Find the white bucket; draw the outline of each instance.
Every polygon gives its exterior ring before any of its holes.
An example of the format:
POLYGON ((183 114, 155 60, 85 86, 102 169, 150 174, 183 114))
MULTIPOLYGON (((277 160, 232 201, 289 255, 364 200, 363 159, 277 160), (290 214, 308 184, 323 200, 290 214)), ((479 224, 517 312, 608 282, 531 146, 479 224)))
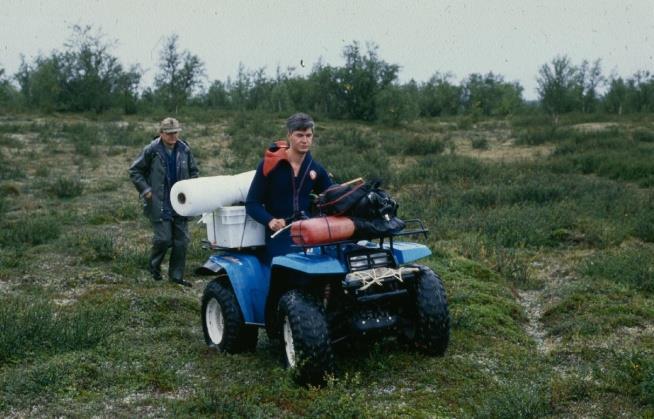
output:
POLYGON ((207 238, 211 245, 224 248, 236 248, 265 246, 265 227, 250 217, 246 215, 246 211, 244 206, 227 206, 218 208, 212 212, 204 213, 200 221, 206 224, 207 234, 207 238))

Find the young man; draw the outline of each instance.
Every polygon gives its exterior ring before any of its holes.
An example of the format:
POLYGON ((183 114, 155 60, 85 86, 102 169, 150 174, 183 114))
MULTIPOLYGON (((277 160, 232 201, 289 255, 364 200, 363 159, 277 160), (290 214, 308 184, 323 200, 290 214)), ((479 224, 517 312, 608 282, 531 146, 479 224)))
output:
POLYGON ((286 253, 290 250, 291 242, 288 230, 273 239, 269 238, 271 234, 285 227, 292 219, 302 217, 309 209, 309 196, 312 191, 320 193, 330 186, 332 182, 326 170, 312 158, 310 151, 313 139, 315 123, 309 115, 302 113, 297 113, 288 118, 286 125, 287 129, 287 141, 281 140, 272 145, 265 153, 264 158, 258 166, 246 200, 246 212, 254 219, 267 227, 266 236, 266 251, 269 257, 286 253))
POLYGON ((174 183, 180 180, 198 177, 199 172, 188 144, 179 138, 180 124, 176 119, 169 117, 160 122, 160 135, 147 145, 129 168, 130 177, 144 202, 144 213, 150 220, 154 231, 149 267, 153 280, 161 280, 161 264, 169 247, 172 248, 168 271, 170 281, 182 285, 191 287, 191 283, 183 279, 187 247, 189 238, 186 218, 178 215, 173 209, 170 200, 170 191, 174 183))

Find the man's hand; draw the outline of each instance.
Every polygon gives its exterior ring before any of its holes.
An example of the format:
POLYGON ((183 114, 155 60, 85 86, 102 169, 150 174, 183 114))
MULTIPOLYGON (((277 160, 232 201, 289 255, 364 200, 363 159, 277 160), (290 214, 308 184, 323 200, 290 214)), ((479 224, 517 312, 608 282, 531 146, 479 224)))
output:
POLYGON ((268 227, 273 231, 277 231, 285 227, 286 223, 284 219, 274 218, 276 219, 272 219, 268 224, 268 227))
POLYGON ((150 200, 152 197, 152 193, 153 192, 149 191, 148 192, 144 194, 144 198, 150 200))

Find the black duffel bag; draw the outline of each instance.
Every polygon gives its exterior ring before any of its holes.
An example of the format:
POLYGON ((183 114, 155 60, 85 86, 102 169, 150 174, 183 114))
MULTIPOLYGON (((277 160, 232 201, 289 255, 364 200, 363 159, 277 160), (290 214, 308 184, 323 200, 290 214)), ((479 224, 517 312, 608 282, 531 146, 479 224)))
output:
POLYGON ((379 188, 381 184, 381 180, 373 180, 365 185, 366 193, 353 205, 348 214, 354 217, 370 220, 377 219, 391 220, 390 219, 397 216, 398 204, 387 192, 379 188))
POLYGON ((327 215, 344 215, 353 219, 355 226, 354 239, 369 239, 388 236, 399 232, 404 229, 405 223, 397 217, 398 203, 385 191, 380 189, 381 181, 375 180, 366 183, 361 178, 342 184, 337 184, 332 186, 319 195, 316 204, 321 213, 327 215))
POLYGON ((359 202, 368 192, 367 184, 360 178, 343 184, 334 184, 321 193, 316 200, 316 206, 321 213, 325 215, 348 215, 351 208, 359 202))
POLYGON ((357 240, 372 239, 389 236, 399 232, 404 229, 405 223, 400 219, 396 217, 393 217, 387 220, 382 218, 368 219, 353 217, 355 228, 355 232, 353 238, 357 240))

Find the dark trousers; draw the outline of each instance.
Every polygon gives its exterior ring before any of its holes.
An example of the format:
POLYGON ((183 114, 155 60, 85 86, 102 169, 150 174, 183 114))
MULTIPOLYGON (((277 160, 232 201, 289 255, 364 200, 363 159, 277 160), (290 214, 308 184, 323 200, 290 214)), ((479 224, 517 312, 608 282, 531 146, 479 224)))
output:
POLYGON ((152 223, 154 233, 153 237, 151 254, 149 264, 150 272, 156 275, 160 275, 161 269, 161 264, 167 252, 168 248, 172 248, 169 263, 169 279, 178 281, 183 279, 185 266, 187 247, 189 240, 188 228, 186 219, 181 217, 174 217, 173 220, 160 221, 152 223))

